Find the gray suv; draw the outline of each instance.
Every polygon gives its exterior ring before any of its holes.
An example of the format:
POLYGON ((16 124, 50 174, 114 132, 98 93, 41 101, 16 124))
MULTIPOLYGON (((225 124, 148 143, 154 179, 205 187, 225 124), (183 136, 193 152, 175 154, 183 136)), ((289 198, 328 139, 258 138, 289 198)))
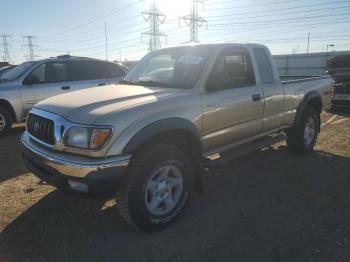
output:
POLYGON ((64 93, 83 89, 91 87, 100 86, 117 83, 125 76, 128 70, 125 66, 116 63, 94 59, 81 57, 74 57, 66 55, 42 60, 25 62, 0 76, 0 135, 11 129, 12 123, 25 121, 29 111, 36 103, 47 98, 64 93))

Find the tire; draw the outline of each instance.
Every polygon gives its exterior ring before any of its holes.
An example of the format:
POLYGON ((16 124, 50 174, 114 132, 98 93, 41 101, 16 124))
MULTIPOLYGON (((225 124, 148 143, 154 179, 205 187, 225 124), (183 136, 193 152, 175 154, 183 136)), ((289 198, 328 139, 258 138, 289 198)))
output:
POLYGON ((297 125, 287 132, 288 137, 287 138, 287 146, 290 151, 296 153, 306 153, 312 151, 316 143, 318 135, 320 128, 320 116, 318 112, 314 109, 310 107, 306 107, 304 111, 300 121, 297 125))
POLYGON ((151 144, 140 150, 132 159, 130 165, 128 172, 116 195, 116 202, 119 212, 126 222, 137 229, 149 232, 157 231, 162 229, 174 222, 182 212, 187 203, 194 186, 194 168, 189 156, 174 145, 151 144))
POLYGON ((11 117, 10 112, 6 109, 2 107, 0 107, 0 136, 4 135, 5 134, 11 129, 13 121, 11 117))

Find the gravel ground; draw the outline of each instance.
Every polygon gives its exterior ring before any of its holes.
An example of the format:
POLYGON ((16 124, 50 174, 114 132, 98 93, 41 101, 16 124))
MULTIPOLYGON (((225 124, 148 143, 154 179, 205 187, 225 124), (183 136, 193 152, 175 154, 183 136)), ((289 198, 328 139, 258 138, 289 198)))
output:
POLYGON ((21 161, 19 139, 24 127, 16 127, 10 135, 0 138, 0 262, 15 261, 298 261, 350 261, 350 114, 335 113, 335 115, 327 113, 322 114, 323 127, 314 153, 303 155, 295 155, 288 152, 284 143, 277 144, 270 148, 256 152, 232 161, 215 175, 208 175, 204 177, 205 194, 194 194, 186 211, 175 224, 161 232, 150 234, 137 232, 126 225, 118 215, 113 200, 99 200, 69 196, 62 193, 47 185, 42 185, 36 177, 26 170, 21 161))

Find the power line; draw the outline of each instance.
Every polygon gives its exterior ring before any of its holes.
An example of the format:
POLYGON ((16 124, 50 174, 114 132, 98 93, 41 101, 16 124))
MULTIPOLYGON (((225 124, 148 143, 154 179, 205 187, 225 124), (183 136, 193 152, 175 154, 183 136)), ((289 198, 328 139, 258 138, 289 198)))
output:
MULTIPOLYGON (((265 11, 272 12, 288 10, 293 10, 302 8, 319 6, 330 5, 334 6, 335 4, 344 3, 349 3, 349 1, 343 1, 345 0, 341 1, 334 1, 322 3, 312 4, 297 6, 287 7, 274 9, 260 10, 256 11, 242 12, 232 13, 232 15, 238 15, 251 14, 255 12, 267 12, 265 11)), ((251 7, 262 6, 266 6, 269 4, 267 3, 262 3, 258 4, 243 6, 239 6, 239 8, 251 7)), ((209 10, 214 11, 222 11, 223 8, 215 8, 217 9, 212 8, 209 10)), ((277 3, 269 3, 272 4, 279 4, 277 3)), ((233 8, 237 9, 237 7, 235 7, 233 8)), ((281 2, 280 2, 278 3, 283 3, 281 2)))
POLYGON ((1 37, 2 41, 3 53, 3 61, 6 62, 10 63, 9 46, 10 45, 8 41, 8 38, 10 38, 10 35, 8 34, 2 34, 1 37))
POLYGON ((107 14, 96 18, 90 21, 85 23, 71 28, 57 33, 52 35, 46 36, 43 37, 45 38, 49 38, 57 36, 59 34, 63 34, 67 32, 73 31, 80 28, 93 23, 100 20, 105 19, 105 18, 115 14, 133 6, 139 3, 137 2, 139 1, 135 1, 123 7, 119 8, 118 9, 111 12, 107 14))
POLYGON ((294 24, 294 21, 301 22, 301 20, 307 20, 326 17, 332 17, 336 16, 337 17, 342 16, 346 16, 350 15, 347 11, 346 13, 343 13, 334 15, 330 14, 324 15, 311 16, 305 17, 305 16, 289 18, 284 19, 280 19, 256 21, 251 21, 239 22, 227 23, 213 24, 210 26, 223 26, 223 27, 231 25, 239 25, 256 24, 260 25, 261 24, 273 24, 277 22, 286 22, 284 23, 293 22, 294 24))
POLYGON ((156 4, 155 0, 150 0, 150 9, 141 13, 145 21, 150 23, 150 30, 141 34, 141 39, 143 42, 143 36, 145 35, 149 37, 148 45, 149 47, 149 51, 152 51, 157 49, 161 47, 161 37, 167 37, 166 34, 162 33, 159 28, 160 24, 164 23, 166 16, 162 13, 159 10, 156 4))
MULTIPOLYGON (((312 13, 320 11, 325 11, 329 14, 329 11, 341 9, 348 8, 350 7, 349 5, 345 6, 341 6, 329 7, 318 9, 301 10, 296 13, 295 11, 287 12, 280 12, 276 14, 272 14, 275 16, 282 16, 292 14, 308 13, 312 13)), ((262 11, 259 11, 259 14, 256 14, 256 12, 251 12, 242 14, 235 14, 234 16, 240 19, 244 19, 261 17, 265 17, 272 12, 274 12, 271 10, 266 10, 262 11), (251 14, 251 16, 246 16, 247 14, 251 14), (242 16, 244 17, 239 17, 242 16)), ((218 18, 221 20, 225 17, 232 18, 232 14, 231 13, 227 15, 223 15, 207 16, 207 18, 218 18)), ((284 10, 288 10, 288 7, 287 9, 284 10)))
POLYGON ((202 17, 198 15, 198 3, 204 4, 204 0, 191 0, 191 9, 190 14, 179 18, 179 25, 180 25, 182 19, 184 21, 186 25, 190 27, 190 38, 189 42, 197 43, 199 42, 198 29, 200 27, 204 25, 202 24, 207 24, 207 21, 202 17))

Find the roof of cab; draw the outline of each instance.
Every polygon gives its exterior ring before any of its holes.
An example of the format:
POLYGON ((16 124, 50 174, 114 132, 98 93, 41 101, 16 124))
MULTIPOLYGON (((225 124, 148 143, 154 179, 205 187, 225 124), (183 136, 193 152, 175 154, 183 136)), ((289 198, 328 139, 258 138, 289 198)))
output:
POLYGON ((253 43, 236 43, 227 42, 223 43, 191 43, 179 45, 167 46, 157 50, 160 50, 172 48, 183 47, 190 47, 188 46, 198 47, 202 46, 215 47, 221 48, 230 47, 247 48, 247 47, 251 48, 258 47, 267 48, 265 45, 253 43))

